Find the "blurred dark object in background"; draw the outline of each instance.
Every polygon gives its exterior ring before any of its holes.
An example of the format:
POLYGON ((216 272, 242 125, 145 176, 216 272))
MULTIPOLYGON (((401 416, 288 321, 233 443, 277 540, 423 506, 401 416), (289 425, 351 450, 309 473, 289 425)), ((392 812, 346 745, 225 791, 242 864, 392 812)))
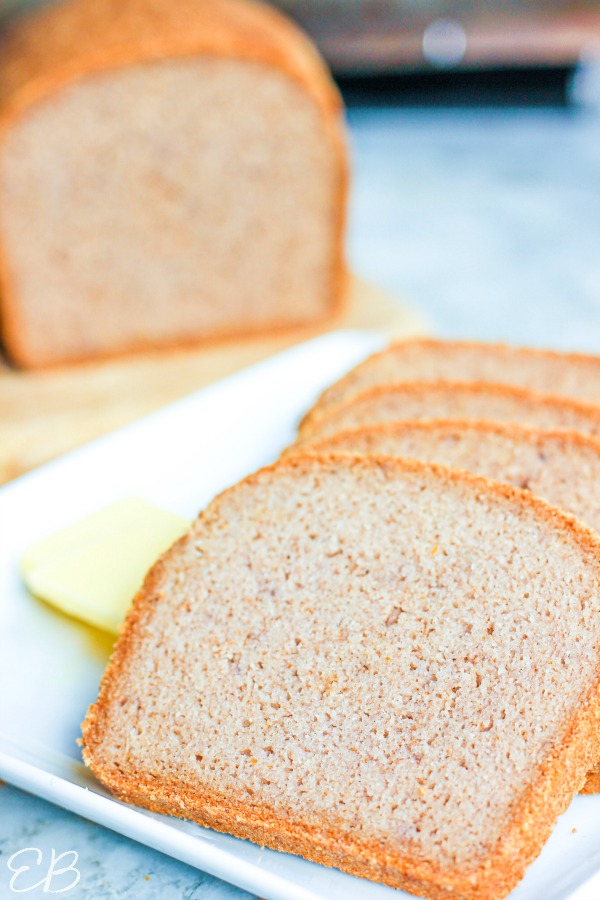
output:
POLYGON ((523 67, 481 70, 455 70, 440 72, 416 72, 379 75, 341 75, 336 79, 347 107, 383 107, 390 106, 412 108, 543 107, 561 108, 573 105, 573 88, 575 73, 571 67, 523 67))
POLYGON ((471 69, 540 66, 572 66, 576 64, 583 48, 593 43, 600 47, 600 3, 579 0, 465 0, 338 0, 276 0, 275 4, 292 16, 309 32, 336 73, 340 75, 363 75, 458 67, 471 69))
POLYGON ((393 103, 411 106, 516 105, 566 105, 574 101, 600 103, 600 2, 571 0, 373 0, 274 0, 275 4, 294 18, 310 33, 333 70, 348 103, 393 103))

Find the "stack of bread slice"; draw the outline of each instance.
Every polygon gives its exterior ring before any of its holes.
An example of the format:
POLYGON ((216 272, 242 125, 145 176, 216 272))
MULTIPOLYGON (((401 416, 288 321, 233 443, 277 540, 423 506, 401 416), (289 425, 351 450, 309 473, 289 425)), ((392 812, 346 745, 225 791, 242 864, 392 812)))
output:
POLYGON ((94 704, 83 725, 84 757, 96 774, 118 797, 431 898, 500 899, 516 887, 575 793, 600 788, 600 720, 600 488, 600 359, 464 343, 410 342, 372 357, 327 391, 302 421, 298 442, 281 459, 220 495, 151 570, 132 607, 94 704))

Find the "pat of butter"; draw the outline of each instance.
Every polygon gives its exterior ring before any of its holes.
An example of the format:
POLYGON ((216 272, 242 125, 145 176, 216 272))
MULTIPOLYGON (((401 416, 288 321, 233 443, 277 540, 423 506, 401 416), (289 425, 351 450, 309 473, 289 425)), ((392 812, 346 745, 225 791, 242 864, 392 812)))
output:
POLYGON ((117 632, 135 594, 140 587, 147 571, 160 555, 189 528, 190 522, 138 498, 128 498, 117 502, 35 543, 26 550, 20 560, 23 579, 32 594, 73 616, 106 631, 117 632))

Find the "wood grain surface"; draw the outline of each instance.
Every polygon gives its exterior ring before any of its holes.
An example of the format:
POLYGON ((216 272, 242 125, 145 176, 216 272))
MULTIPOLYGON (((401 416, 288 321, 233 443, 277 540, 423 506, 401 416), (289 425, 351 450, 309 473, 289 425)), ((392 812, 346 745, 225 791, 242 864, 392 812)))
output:
POLYGON ((0 359, 0 483, 4 483, 43 463, 223 377, 319 334, 337 328, 362 328, 382 331, 396 338, 418 336, 428 332, 423 318, 409 307, 368 283, 353 277, 347 307, 343 314, 326 328, 212 344, 192 349, 146 354, 114 360, 35 372, 20 372, 0 359))

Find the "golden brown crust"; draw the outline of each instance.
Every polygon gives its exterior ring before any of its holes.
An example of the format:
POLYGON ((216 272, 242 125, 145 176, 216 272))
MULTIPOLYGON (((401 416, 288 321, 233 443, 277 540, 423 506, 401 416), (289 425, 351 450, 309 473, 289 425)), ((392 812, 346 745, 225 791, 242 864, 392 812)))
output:
POLYGON ((324 64, 308 38, 287 19, 268 6, 245 0, 180 0, 177 4, 156 0, 65 0, 25 16, 5 40, 0 67, 1 101, 4 115, 26 107, 66 85, 95 73, 138 63, 205 54, 226 57, 238 57, 279 69, 303 87, 324 113, 338 113, 341 109, 341 100, 324 64))
POLYGON ((541 437, 559 441, 564 447, 573 446, 580 448, 588 448, 600 455, 600 438, 582 434, 576 431, 555 429, 546 429, 512 423, 449 418, 436 418, 424 420, 404 420, 396 422, 386 422, 350 428, 325 437, 318 437, 298 448, 292 445, 284 451, 284 455, 290 452, 299 453, 338 453, 336 445, 345 443, 349 438, 373 435, 399 435, 406 431, 434 432, 442 428, 461 430, 468 430, 509 437, 515 437, 534 446, 541 437))
POLYGON ((325 412, 325 407, 330 405, 330 398, 344 393, 345 385, 351 384, 356 374, 375 360, 409 348, 419 350, 466 350, 481 349, 498 356, 519 354, 525 358, 542 358, 555 360, 566 364, 579 363, 595 366, 600 371, 600 356, 589 354, 570 352, 563 352, 545 349, 516 346, 501 342, 484 343, 466 340, 444 340, 433 338, 410 338, 392 342, 389 346, 373 354, 324 391, 321 394, 308 415, 315 413, 325 412))
POLYGON ((592 794, 600 792, 600 763, 597 763, 587 774, 586 781, 580 791, 581 794, 592 794))
MULTIPOLYGON (((475 861, 470 869, 441 868, 410 854, 410 848, 399 854, 395 847, 368 841, 360 842, 325 823, 319 827, 285 819, 266 808, 254 807, 230 795, 220 797, 203 789, 193 790, 177 784, 115 774, 96 753, 110 705, 112 691, 129 656, 143 639, 144 623, 157 599, 156 589, 164 566, 168 564, 173 547, 151 568, 129 614, 103 678, 97 702, 91 706, 82 727, 85 761, 97 777, 121 799, 161 812, 167 812, 275 849, 298 854, 317 862, 437 900, 450 897, 466 900, 497 900, 509 893, 541 850, 557 819, 584 782, 587 770, 596 762, 600 735, 600 667, 598 660, 588 697, 565 728, 563 741, 555 746, 533 782, 515 805, 512 823, 487 859, 475 861)), ((459 482, 474 490, 533 511, 551 527, 570 535, 598 565, 600 578, 600 540, 592 531, 540 499, 512 487, 482 477, 440 466, 387 456, 299 455, 283 459, 247 477, 242 483, 251 484, 278 469, 308 469, 325 466, 378 469, 384 473, 411 472, 432 476, 442 482, 459 482)), ((218 517, 220 503, 236 486, 222 493, 199 518, 218 517)))
MULTIPOLYGON (((204 54, 222 58, 237 58, 276 70, 300 86, 320 112, 322 124, 335 156, 338 181, 331 282, 330 316, 334 316, 344 304, 347 275, 343 248, 349 175, 341 99, 327 69, 311 42, 297 27, 269 6, 245 0, 106 0, 67 0, 23 17, 5 39, 0 56, 0 141, 13 122, 35 104, 67 85, 102 72, 135 64, 204 54)), ((53 364, 31 355, 20 338, 18 305, 12 285, 6 256, 0 240, 0 298, 3 338, 12 358, 22 366, 33 367, 53 364)), ((152 349, 157 343, 136 343, 113 354, 118 355, 152 349)), ((274 322, 273 331, 283 330, 287 324, 274 322)), ((227 331, 226 338, 239 336, 227 331)))
POLYGON ((558 395, 543 393, 527 388, 484 381, 464 382, 454 382, 443 380, 434 381, 418 381, 398 382, 372 387, 353 395, 350 399, 328 406, 327 410, 311 409, 300 422, 298 430, 298 437, 303 444, 317 427, 319 422, 334 416, 340 411, 351 408, 356 404, 371 400, 375 401, 381 396, 394 393, 413 394, 436 390, 459 391, 463 394, 467 393, 478 394, 485 393, 530 403, 541 407, 548 406, 580 414, 587 417, 600 428, 600 406, 558 395))
MULTIPOLYGON (((542 348, 536 348, 512 345, 505 342, 484 342, 465 340, 445 340, 433 338, 417 338, 413 339, 393 341, 389 346, 387 350, 399 350, 409 345, 425 349, 430 348, 449 347, 460 350, 464 350, 483 347, 487 351, 500 354, 517 352, 527 357, 549 358, 566 363, 573 362, 584 362, 595 365, 600 371, 600 356, 578 352, 566 352, 542 348)), ((383 350, 372 356, 379 356, 387 352, 383 350)))

